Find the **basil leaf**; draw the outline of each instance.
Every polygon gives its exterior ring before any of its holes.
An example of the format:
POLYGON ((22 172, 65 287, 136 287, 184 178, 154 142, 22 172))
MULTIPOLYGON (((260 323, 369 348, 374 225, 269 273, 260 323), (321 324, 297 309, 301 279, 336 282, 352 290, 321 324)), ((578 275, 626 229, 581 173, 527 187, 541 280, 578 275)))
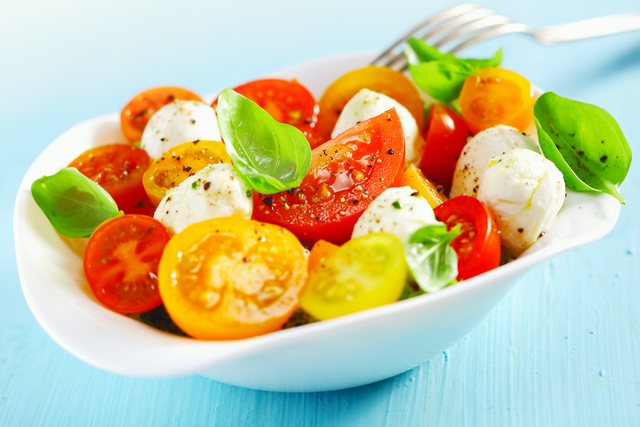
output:
POLYGON ((409 66, 410 73, 416 85, 435 99, 445 102, 450 102, 458 97, 465 79, 474 74, 481 68, 498 67, 502 61, 502 49, 498 50, 491 59, 462 59, 450 54, 442 53, 436 48, 427 44, 422 39, 410 38, 405 46, 405 53, 409 66))
POLYGON ((457 256, 454 249, 448 244, 461 234, 461 226, 457 225, 448 232, 445 224, 427 225, 413 233, 405 246, 405 257, 411 274, 422 290, 426 292, 434 292, 450 284, 455 282, 458 273, 457 262, 457 256))
POLYGON ((43 211, 58 233, 71 237, 89 237, 92 233, 101 223, 110 218, 122 215, 113 199, 100 185, 83 175, 75 168, 66 168, 51 176, 44 176, 35 181, 31 187, 31 192, 37 204, 43 211))
POLYGON ((425 294, 425 291, 424 291, 412 282, 411 283, 407 282, 399 300, 403 300, 412 298, 425 294))
POLYGON ((619 185, 623 182, 628 172, 632 158, 631 148, 615 119, 603 109, 593 105, 567 99, 548 91, 538 99, 534 107, 534 112, 541 148, 545 156, 554 163, 563 174, 568 188, 582 192, 604 192, 610 194, 624 204, 625 202, 618 190, 619 185))
POLYGON ((416 85, 435 99, 445 102, 450 102, 459 97, 463 85, 466 78, 474 74, 478 69, 477 67, 470 65, 463 61, 440 60, 425 62, 414 65, 409 64, 409 70, 416 85))
POLYGON ((292 126, 278 122, 268 113, 254 102, 230 89, 225 89, 219 97, 217 109, 219 127, 227 149, 236 169, 249 187, 263 194, 274 194, 299 186, 308 170, 311 157, 310 145, 302 132, 292 126))

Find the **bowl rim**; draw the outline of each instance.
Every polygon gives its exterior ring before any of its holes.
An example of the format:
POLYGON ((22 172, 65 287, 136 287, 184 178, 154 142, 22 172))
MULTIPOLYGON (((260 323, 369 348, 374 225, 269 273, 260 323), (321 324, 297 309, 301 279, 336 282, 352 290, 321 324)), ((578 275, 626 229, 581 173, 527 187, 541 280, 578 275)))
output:
MULTIPOLYGON (((20 184, 15 202, 13 227, 17 266, 22 289, 26 300, 34 316, 43 328, 58 344, 83 361, 108 371, 136 377, 169 377, 193 374, 208 368, 283 345, 294 343, 300 339, 311 339, 346 327, 363 325, 372 319, 391 317, 400 311, 423 309, 433 304, 456 297, 460 294, 515 276, 521 275, 533 267, 561 253, 598 240, 610 232, 616 224, 621 206, 612 196, 603 193, 593 194, 568 192, 568 199, 594 200, 607 206, 611 215, 604 226, 590 235, 562 245, 551 245, 532 252, 527 251, 518 259, 491 271, 433 293, 341 317, 300 327, 277 331, 266 335, 235 341, 203 341, 179 336, 157 330, 127 317, 111 312, 98 304, 96 310, 104 310, 103 316, 112 319, 121 318, 138 324, 134 334, 142 327, 149 331, 148 337, 154 345, 146 347, 151 352, 160 350, 170 351, 172 356, 161 363, 152 363, 140 370, 139 364, 132 366, 110 362, 87 352, 76 333, 84 333, 85 325, 73 325, 73 319, 78 320, 78 315, 88 317, 79 307, 48 307, 52 300, 66 300, 53 289, 45 289, 51 282, 50 278, 44 277, 34 265, 29 254, 28 227, 27 212, 35 205, 30 190, 34 175, 43 173, 48 152, 64 142, 66 136, 79 127, 105 123, 119 120, 119 113, 111 113, 86 120, 73 126, 55 139, 44 149, 29 168, 20 184), (176 356, 187 357, 184 363, 173 365, 169 364, 176 356)), ((356 52, 325 56, 302 62, 267 75, 287 77, 296 68, 312 66, 346 58, 365 64, 376 54, 371 52, 356 52)), ((97 324, 96 333, 106 333, 108 328, 92 317, 93 323, 87 327, 91 330, 97 324)), ((121 344, 132 344, 135 337, 122 337, 121 344)))

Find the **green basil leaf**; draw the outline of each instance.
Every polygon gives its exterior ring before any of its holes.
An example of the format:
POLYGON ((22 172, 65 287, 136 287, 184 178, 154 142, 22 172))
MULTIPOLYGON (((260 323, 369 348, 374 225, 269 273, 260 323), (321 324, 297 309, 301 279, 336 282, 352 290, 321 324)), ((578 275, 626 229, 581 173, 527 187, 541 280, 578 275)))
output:
POLYGON ((454 249, 448 244, 461 234, 461 226, 457 225, 448 232, 445 224, 427 225, 413 233, 405 246, 405 257, 411 274, 422 290, 426 292, 434 292, 446 286, 455 282, 458 273, 457 262, 457 256, 454 249))
POLYGON ((44 176, 35 181, 31 187, 31 192, 37 204, 43 211, 58 233, 71 237, 89 237, 92 233, 101 223, 110 218, 122 215, 113 199, 100 185, 83 175, 75 168, 66 168, 51 176, 44 176))
POLYGON ((459 96, 462 86, 466 78, 476 73, 481 68, 498 67, 502 61, 502 49, 498 50, 491 59, 461 59, 451 54, 441 53, 436 47, 428 45, 422 39, 410 38, 405 46, 405 54, 408 62, 411 75, 417 86, 434 98, 440 101, 449 102, 455 99, 459 96))
POLYGON ((411 283, 407 282, 399 300, 403 300, 413 298, 424 294, 427 293, 417 286, 412 282, 411 283))
POLYGON ((554 163, 563 174, 568 188, 582 192, 604 192, 610 194, 624 204, 625 202, 618 190, 619 186, 624 180, 628 172, 632 158, 631 148, 615 119, 603 109, 593 105, 567 99, 548 91, 538 99, 534 107, 534 114, 539 135, 540 145, 545 156, 554 163))
POLYGON ((310 145, 302 132, 292 126, 278 122, 256 103, 230 89, 225 89, 219 96, 217 110, 219 127, 228 152, 238 172, 246 182, 247 186, 263 194, 273 194, 297 187, 301 183, 309 168, 311 156, 310 145))
POLYGON ((416 85, 435 99, 445 102, 450 102, 459 97, 463 85, 466 78, 474 74, 478 68, 463 61, 441 60, 434 60, 436 61, 425 62, 413 65, 410 63, 409 68, 412 78, 416 85))

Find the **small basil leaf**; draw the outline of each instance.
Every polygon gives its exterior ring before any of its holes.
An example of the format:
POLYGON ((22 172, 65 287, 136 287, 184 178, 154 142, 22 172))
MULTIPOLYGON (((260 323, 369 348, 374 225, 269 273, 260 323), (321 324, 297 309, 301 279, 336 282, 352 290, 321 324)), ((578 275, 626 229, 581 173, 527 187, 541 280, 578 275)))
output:
POLYGON ((426 62, 408 66, 412 77, 417 86, 434 98, 440 101, 449 102, 459 97, 463 85, 466 78, 474 74, 478 68, 463 61, 441 60, 426 62))
POLYGON ((624 204, 625 202, 618 190, 619 185, 623 182, 628 172, 632 158, 631 148, 615 119, 604 110, 596 106, 564 98, 548 91, 538 99, 534 107, 537 128, 544 132, 539 142, 544 153, 563 173, 567 186, 576 191, 591 191, 608 193, 624 204))
POLYGON ((413 233, 405 246, 405 257, 411 274, 422 290, 426 292, 434 292, 450 284, 455 282, 458 273, 457 262, 457 256, 454 249, 448 244, 461 234, 461 226, 457 225, 448 232, 445 224, 427 225, 413 233))
POLYGON ((502 49, 498 50, 491 59, 462 59, 453 55, 439 52, 436 47, 428 45, 422 39, 410 38, 405 46, 405 54, 408 62, 411 75, 417 86, 434 98, 440 101, 449 102, 455 99, 459 96, 463 84, 466 78, 476 73, 479 68, 499 67, 502 60, 502 49))
POLYGON ((92 233, 101 223, 110 218, 122 215, 113 199, 100 185, 83 175, 75 168, 66 168, 51 176, 44 176, 35 181, 31 187, 31 192, 37 204, 43 211, 58 233, 71 237, 89 237, 92 233))
POLYGON ((412 282, 411 283, 407 282, 403 291, 401 295, 400 300, 403 300, 412 298, 425 294, 425 291, 424 291, 412 282))
POLYGON ((254 102, 230 89, 225 89, 219 97, 217 109, 219 127, 228 152, 238 172, 249 187, 263 194, 274 194, 299 186, 308 170, 311 157, 310 145, 302 132, 292 126, 278 122, 254 102))

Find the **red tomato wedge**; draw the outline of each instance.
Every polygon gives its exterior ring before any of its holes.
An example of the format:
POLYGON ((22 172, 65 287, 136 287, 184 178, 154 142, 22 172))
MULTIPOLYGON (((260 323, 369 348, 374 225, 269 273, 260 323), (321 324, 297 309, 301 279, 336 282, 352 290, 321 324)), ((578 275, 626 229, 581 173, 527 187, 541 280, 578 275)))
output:
POLYGON ((88 242, 85 252, 83 263, 86 278, 96 298, 105 306, 111 310, 120 313, 141 313, 157 307, 161 302, 158 286, 158 267, 163 250, 169 239, 169 234, 160 222, 150 217, 141 215, 124 215, 104 222, 94 232, 88 242))
POLYGON ((466 143, 466 139, 470 134, 462 118, 453 110, 443 105, 434 104, 430 109, 427 122, 427 129, 424 136, 425 140, 425 149, 419 167, 427 178, 444 187, 447 194, 450 188, 457 161, 466 143))
MULTIPOLYGON (((315 131, 316 115, 316 101, 311 93, 295 79, 289 81, 281 79, 260 79, 233 88, 234 91, 255 102, 269 113, 273 118, 279 122, 293 125, 304 133, 313 148, 326 140, 321 140, 315 131)), ((213 109, 217 107, 218 98, 212 104, 213 109)))
POLYGON ((254 219, 283 226, 290 230, 302 241, 311 243, 321 239, 334 243, 342 243, 350 238, 355 223, 371 201, 389 187, 402 185, 405 152, 402 125, 394 108, 378 116, 360 123, 312 151, 310 169, 300 186, 282 193, 271 195, 254 194, 254 219))
POLYGON ((112 197, 120 209, 128 213, 148 213, 153 207, 146 194, 142 180, 144 173, 150 165, 152 160, 145 150, 131 145, 123 144, 112 144, 93 148, 84 152, 70 163, 68 167, 75 167, 84 175, 101 185, 112 197))
POLYGON ((462 234, 451 243, 458 257, 458 280, 465 280, 498 267, 500 263, 501 247, 498 229, 495 221, 488 209, 478 200, 469 196, 459 196, 448 200, 434 208, 434 213, 437 219, 447 224, 449 230, 459 223, 462 227, 462 234))

